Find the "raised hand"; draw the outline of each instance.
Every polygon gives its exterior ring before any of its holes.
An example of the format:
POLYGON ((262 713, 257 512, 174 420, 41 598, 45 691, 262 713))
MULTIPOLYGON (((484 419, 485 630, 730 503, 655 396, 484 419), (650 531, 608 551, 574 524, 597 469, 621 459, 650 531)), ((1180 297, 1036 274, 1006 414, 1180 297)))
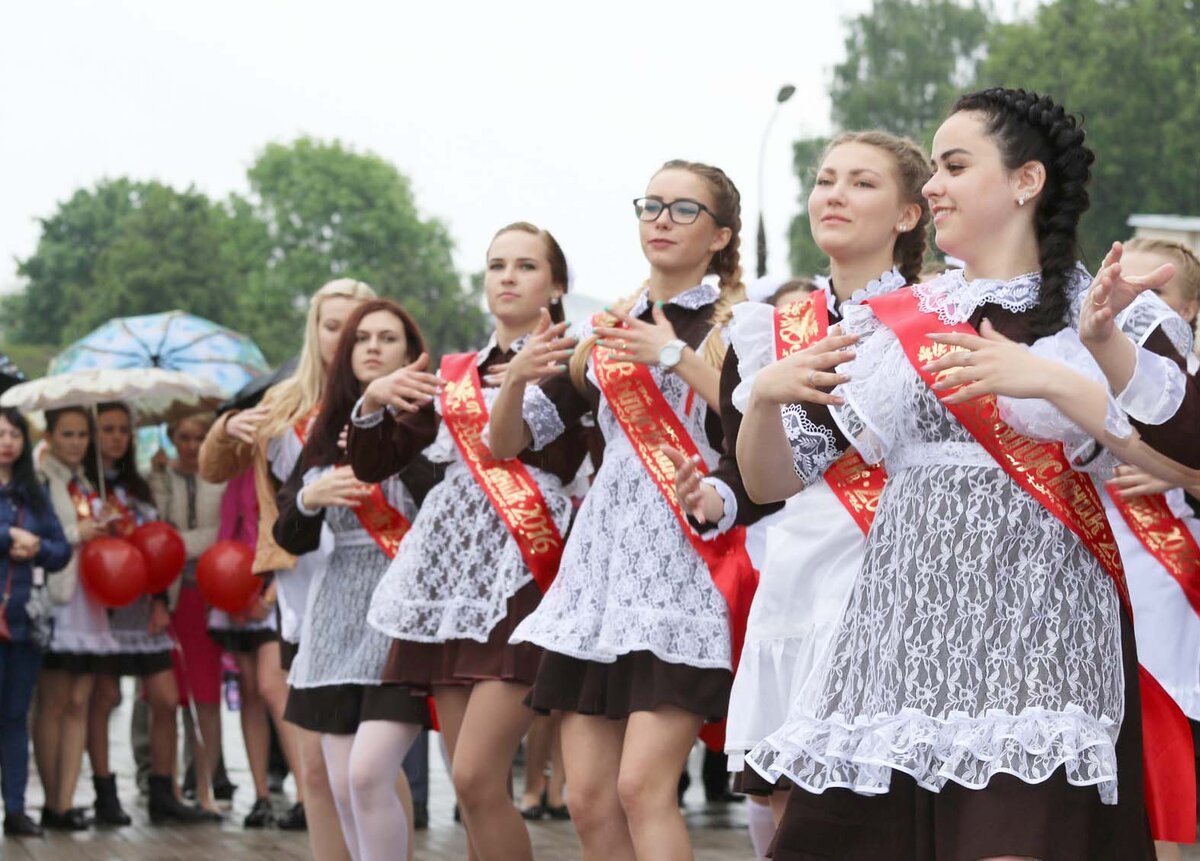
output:
POLYGON ((333 469, 304 488, 301 498, 305 508, 312 509, 339 506, 357 508, 371 492, 371 486, 356 479, 350 466, 342 466, 333 469))
POLYGON ((500 371, 494 368, 487 378, 493 384, 509 381, 522 384, 536 383, 547 377, 564 372, 577 342, 575 338, 566 335, 568 323, 552 323, 548 310, 542 309, 538 325, 531 334, 522 348, 500 371))
POLYGON ((1115 316, 1128 307, 1139 294, 1147 290, 1156 290, 1167 284, 1174 275, 1174 266, 1166 262, 1151 272, 1141 276, 1128 276, 1123 274, 1121 264, 1123 245, 1116 241, 1111 247, 1083 300, 1080 317, 1080 338, 1085 344, 1098 345, 1106 343, 1117 331, 1115 324, 1115 316))
POLYGON ((364 414, 370 414, 388 406, 407 412, 415 412, 436 397, 440 388, 440 382, 436 376, 428 372, 430 361, 429 355, 424 353, 413 362, 371 382, 365 390, 362 410, 364 414))
POLYGON ((662 303, 654 303, 652 310, 653 323, 642 321, 618 310, 608 309, 608 313, 624 324, 624 328, 598 327, 594 330, 602 346, 612 349, 614 359, 645 365, 658 365, 662 348, 678 338, 675 331, 662 309, 662 303))
POLYGON ((697 460, 690 459, 673 447, 664 445, 660 449, 671 461, 675 468, 675 493, 681 508, 701 524, 714 523, 720 520, 724 514, 724 502, 714 487, 701 481, 701 476, 697 460))
POLYGON ((855 358, 855 352, 846 349, 859 341, 859 335, 842 335, 839 327, 834 327, 826 337, 762 369, 755 378, 752 389, 754 397, 763 402, 781 405, 804 402, 839 406, 845 399, 820 390, 850 381, 849 377, 833 370, 839 365, 855 358))
POLYGON ((989 321, 983 320, 979 336, 960 333, 930 334, 930 340, 960 348, 924 366, 923 370, 935 374, 938 380, 930 387, 939 392, 961 386, 957 391, 942 398, 945 403, 957 404, 985 395, 1000 395, 1017 398, 1038 398, 1046 396, 1048 383, 1059 370, 1071 372, 1066 366, 1034 355, 1022 345, 1012 341, 996 331, 989 321))
POLYGON ((227 434, 241 442, 252 445, 256 442, 258 429, 269 414, 269 408, 261 403, 250 409, 241 411, 235 414, 226 422, 225 429, 227 434))

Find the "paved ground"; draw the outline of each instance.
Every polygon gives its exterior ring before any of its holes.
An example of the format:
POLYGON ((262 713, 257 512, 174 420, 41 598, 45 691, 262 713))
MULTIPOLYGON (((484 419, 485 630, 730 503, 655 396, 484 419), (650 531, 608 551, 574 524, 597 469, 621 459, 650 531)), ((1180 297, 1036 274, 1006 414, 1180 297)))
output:
MULTIPOLYGON (((310 858, 306 836, 277 831, 244 831, 240 823, 254 800, 236 713, 224 713, 225 753, 232 780, 240 786, 226 821, 221 825, 169 828, 150 826, 133 779, 133 766, 128 744, 129 691, 113 719, 113 761, 119 776, 119 789, 125 808, 136 820, 131 827, 115 830, 96 830, 79 834, 54 834, 43 840, 0 840, 1 861, 251 861, 300 861, 310 858)), ((698 861, 752 861, 753 857, 745 827, 744 805, 706 805, 696 780, 688 793, 686 814, 693 836, 698 861)), ((435 748, 436 735, 431 743, 430 829, 417 833, 415 856, 418 861, 458 861, 465 858, 465 834, 453 820, 453 797, 448 775, 435 748)), ((537 860, 576 861, 580 858, 577 840, 569 823, 542 821, 530 825, 537 860)), ((76 805, 91 805, 93 794, 86 760, 76 797, 76 805)), ((41 806, 42 794, 33 766, 27 805, 35 817, 41 806)), ((282 812, 290 803, 291 779, 287 797, 274 797, 276 809, 282 812)), ((699 764, 691 766, 694 778, 699 775, 699 764)))

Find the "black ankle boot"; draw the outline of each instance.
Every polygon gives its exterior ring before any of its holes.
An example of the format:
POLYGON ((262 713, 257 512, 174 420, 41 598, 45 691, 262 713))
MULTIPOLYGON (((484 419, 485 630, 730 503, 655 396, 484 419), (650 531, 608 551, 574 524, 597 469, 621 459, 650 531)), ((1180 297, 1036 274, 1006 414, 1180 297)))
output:
POLYGON ((211 821, 212 817, 206 811, 185 804, 176 797, 173 790, 173 779, 169 776, 151 774, 149 778, 149 792, 148 810, 150 819, 153 824, 172 822, 188 824, 211 821))
POLYGON ((132 823, 132 819, 122 808, 117 793, 115 775, 110 775, 106 777, 93 776, 93 782, 96 798, 94 803, 95 821, 98 825, 115 826, 127 826, 132 823))
POLYGON ((43 837, 44 833, 42 828, 22 810, 18 812, 7 812, 4 821, 3 832, 5 836, 18 837, 43 837))

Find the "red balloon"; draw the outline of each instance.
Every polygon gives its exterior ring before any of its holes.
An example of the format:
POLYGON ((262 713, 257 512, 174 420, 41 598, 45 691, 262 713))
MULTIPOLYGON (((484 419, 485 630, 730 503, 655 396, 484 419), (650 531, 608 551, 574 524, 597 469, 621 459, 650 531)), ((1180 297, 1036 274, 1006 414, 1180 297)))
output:
POLYGON ((82 582, 92 596, 105 607, 118 608, 130 604, 144 592, 148 576, 146 560, 138 549, 127 540, 110 537, 100 537, 87 542, 80 551, 79 566, 82 582))
POLYGON ((129 540, 144 556, 147 564, 148 572, 146 592, 153 595, 163 592, 179 577, 186 563, 186 549, 183 541, 178 532, 167 523, 159 521, 144 524, 135 530, 129 540))
POLYGON ((229 613, 236 614, 245 611, 261 589, 262 581, 251 572, 255 552, 240 541, 224 540, 214 544, 201 555, 197 564, 197 580, 200 591, 208 603, 229 613))

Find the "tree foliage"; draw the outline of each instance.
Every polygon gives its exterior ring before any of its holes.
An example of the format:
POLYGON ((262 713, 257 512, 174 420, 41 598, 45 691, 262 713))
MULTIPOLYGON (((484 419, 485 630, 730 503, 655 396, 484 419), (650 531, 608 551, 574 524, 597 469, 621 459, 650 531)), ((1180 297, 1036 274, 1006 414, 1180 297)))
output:
POLYGON ((979 71, 980 86, 1018 86, 1047 93, 1084 118, 1089 144, 1097 155, 1091 186, 1091 207, 1081 227, 1084 247, 1092 264, 1100 260, 1110 243, 1128 236, 1127 218, 1134 213, 1200 214, 1200 160, 1197 156, 1200 125, 1200 6, 1193 0, 1058 0, 1039 8, 1030 20, 996 27, 991 39, 989 55, 979 71))
POLYGON ((846 60, 835 67, 830 92, 833 125, 840 130, 881 129, 921 140, 942 117, 956 96, 973 82, 991 25, 990 7, 980 2, 961 3, 954 0, 874 0, 871 11, 850 20, 845 41, 846 60))
POLYGON ((180 192, 161 184, 120 178, 78 191, 44 221, 36 252, 18 264, 27 288, 3 305, 5 337, 9 342, 63 346, 113 317, 182 309, 250 334, 273 362, 282 360, 299 349, 308 295, 332 277, 355 277, 402 302, 420 324, 434 350, 459 349, 478 342, 486 330, 479 286, 463 286, 452 265, 450 235, 439 221, 420 217, 407 178, 380 157, 305 138, 288 145, 271 144, 248 170, 250 194, 215 203, 193 188, 180 192))
MULTIPOLYGON (((875 0, 870 12, 848 21, 845 61, 835 68, 830 90, 833 129, 879 128, 905 134, 927 144, 958 93, 989 86, 1020 87, 1046 93, 1085 118, 1088 140, 1097 157, 1090 188, 1092 204, 1080 230, 1086 257, 1094 264, 1113 240, 1128 236, 1128 216, 1138 213, 1200 214, 1200 161, 1195 152, 1200 136, 1200 6, 1197 0, 1048 0, 1027 18, 1006 24, 992 18, 989 4, 976 0, 875 0)), ((820 150, 817 140, 800 140, 795 147, 796 170, 801 179, 801 212, 792 223, 790 259, 795 272, 814 272, 823 260, 812 242, 804 212, 810 171, 820 150)))
MULTIPOLYGON (((353 152, 337 142, 327 144, 304 137, 289 146, 269 145, 249 170, 252 214, 266 227, 269 249, 259 294, 271 306, 286 297, 290 332, 297 331, 307 297, 327 279, 350 276, 371 284, 380 294, 398 299, 413 314, 434 350, 460 349, 478 341, 486 329, 479 290, 463 286, 451 265, 452 242, 444 225, 434 219, 421 219, 413 197, 410 182, 393 165, 374 155, 353 152)), ((265 350, 275 350, 282 318, 269 321, 272 330, 254 333, 265 350)))

